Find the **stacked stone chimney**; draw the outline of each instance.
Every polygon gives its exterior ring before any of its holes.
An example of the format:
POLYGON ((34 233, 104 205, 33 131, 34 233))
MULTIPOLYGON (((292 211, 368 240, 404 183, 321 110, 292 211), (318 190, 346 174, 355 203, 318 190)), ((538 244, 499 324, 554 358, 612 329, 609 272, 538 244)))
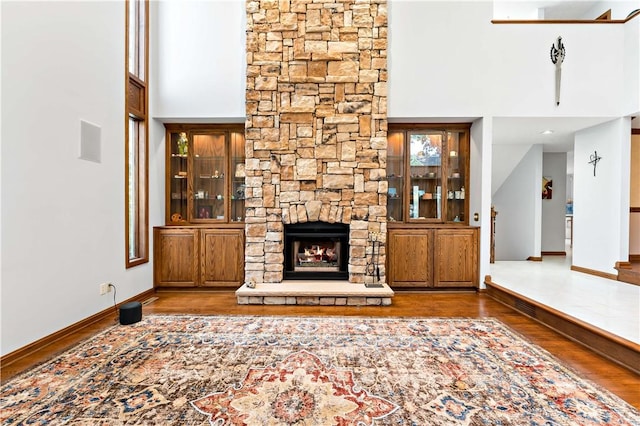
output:
MULTIPOLYGON (((247 2, 246 177, 246 229, 245 270, 246 280, 261 283, 277 283, 283 280, 284 260, 283 233, 285 224, 315 221, 350 224, 349 247, 349 281, 355 283, 369 282, 374 278, 366 275, 366 263, 371 254, 371 232, 386 233, 387 67, 387 0, 324 1, 320 0, 263 0, 247 2)), ((384 272, 384 254, 383 249, 379 261, 384 272)))

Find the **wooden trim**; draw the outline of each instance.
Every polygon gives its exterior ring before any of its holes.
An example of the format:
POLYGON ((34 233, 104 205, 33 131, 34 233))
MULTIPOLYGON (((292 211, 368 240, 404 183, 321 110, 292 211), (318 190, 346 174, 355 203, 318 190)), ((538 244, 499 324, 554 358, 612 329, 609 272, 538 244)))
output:
POLYGON ((566 252, 564 251, 543 251, 541 252, 542 256, 566 256, 566 252))
POLYGON ((632 135, 635 134, 640 134, 640 128, 632 128, 631 131, 632 135))
POLYGON ((639 16, 640 16, 640 9, 638 9, 629 15, 625 19, 619 20, 607 20, 597 19, 601 17, 599 17, 594 20, 491 20, 491 23, 496 24, 623 24, 639 16))
POLYGON ((491 24, 623 24, 627 22, 630 18, 622 20, 491 20, 491 24))
POLYGON ((603 20, 610 21, 612 13, 611 14, 611 9, 610 9, 603 13, 599 16, 594 19, 598 20, 603 20))
POLYGON ((594 270, 587 268, 571 265, 571 270, 588 274, 614 280, 617 280, 617 275, 600 271, 594 270))
POLYGON ((542 261, 542 256, 530 256, 525 260, 530 261, 534 261, 538 262, 542 261))
POLYGON ((628 284, 640 286, 640 271, 635 270, 631 269, 618 269, 618 275, 617 279, 619 282, 623 282, 628 284))
POLYGON ((640 207, 630 207, 630 213, 640 213, 640 207))
POLYGON ((125 52, 124 69, 125 73, 124 132, 124 155, 124 201, 124 242, 125 264, 126 269, 149 262, 149 131, 150 123, 148 115, 149 101, 149 0, 139 0, 144 6, 144 17, 143 40, 137 40, 136 45, 141 41, 144 45, 144 72, 144 79, 129 73, 129 31, 130 15, 129 4, 138 0, 125 0, 125 52), (133 219, 130 215, 129 178, 130 173, 129 162, 130 132, 129 121, 132 116, 139 121, 142 128, 138 136, 137 153, 139 160, 138 167, 135 171, 138 180, 137 197, 135 201, 137 207, 136 216, 137 226, 136 245, 137 257, 133 258, 129 257, 129 221, 133 219))
POLYGON ((629 257, 629 261, 632 262, 640 262, 640 254, 630 254, 629 257))
POLYGON ((231 123, 227 122, 223 123, 189 123, 189 119, 178 123, 164 123, 164 126, 167 131, 175 133, 182 131, 186 132, 193 131, 203 131, 222 132, 227 131, 244 133, 245 129, 245 123, 231 123))
POLYGON ((616 261, 614 268, 617 269, 632 269, 632 266, 630 262, 626 261, 618 261, 617 263, 616 261))
POLYGON ((485 281, 488 296, 541 323, 561 334, 569 339, 581 344, 610 360, 640 375, 640 345, 620 337, 568 315, 562 312, 511 291, 491 281, 485 281))
MULTIPOLYGON (((91 316, 62 329, 25 346, 0 357, 0 366, 5 367, 20 359, 44 348, 55 342, 60 340, 65 337, 75 333, 114 314, 114 307, 110 307, 91 316)), ((155 289, 150 289, 133 297, 123 301, 116 306, 118 307, 125 303, 140 299, 144 300, 155 295, 155 289)))
POLYGON ((640 16, 640 9, 637 9, 634 11, 626 17, 625 22, 626 22, 636 17, 640 16))

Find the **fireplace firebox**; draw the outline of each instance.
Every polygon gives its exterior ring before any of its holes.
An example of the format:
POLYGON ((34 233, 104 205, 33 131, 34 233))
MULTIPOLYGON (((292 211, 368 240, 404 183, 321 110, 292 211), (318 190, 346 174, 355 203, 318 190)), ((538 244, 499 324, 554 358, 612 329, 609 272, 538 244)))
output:
POLYGON ((301 279, 320 280, 331 279, 340 280, 348 278, 349 226, 341 223, 307 222, 308 223, 289 224, 285 225, 284 236, 284 252, 285 262, 284 279, 301 279))

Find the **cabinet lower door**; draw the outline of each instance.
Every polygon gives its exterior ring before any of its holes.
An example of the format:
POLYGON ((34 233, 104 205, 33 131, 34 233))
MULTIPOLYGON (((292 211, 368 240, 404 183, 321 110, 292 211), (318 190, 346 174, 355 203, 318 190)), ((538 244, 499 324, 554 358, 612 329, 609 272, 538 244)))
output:
POLYGON ((199 268, 198 264, 199 254, 199 248, 198 231, 191 229, 154 229, 154 285, 157 287, 193 287, 197 285, 199 277, 199 268))
POLYGON ((440 229, 436 231, 435 244, 435 257, 437 260, 435 267, 435 287, 477 287, 478 275, 478 229, 460 229, 458 230, 440 229))
POLYGON ((243 230, 233 229, 226 230, 222 229, 204 229, 200 231, 201 233, 201 246, 202 250, 201 269, 201 285, 211 287, 239 287, 244 282, 244 243, 243 230))
POLYGON ((388 237, 388 273, 389 285, 393 287, 433 287, 433 275, 432 268, 433 260, 432 236, 434 231, 428 230, 419 230, 413 229, 408 231, 400 230, 394 230, 389 232, 388 237))

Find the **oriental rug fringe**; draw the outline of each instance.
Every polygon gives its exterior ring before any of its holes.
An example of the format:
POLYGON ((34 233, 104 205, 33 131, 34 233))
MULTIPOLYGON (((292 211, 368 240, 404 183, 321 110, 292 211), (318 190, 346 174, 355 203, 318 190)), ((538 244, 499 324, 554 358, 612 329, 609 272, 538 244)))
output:
POLYGON ((299 426, 338 425, 640 425, 640 413, 618 397, 575 374, 542 349, 531 344, 496 319, 228 316, 152 316, 129 326, 116 325, 0 387, 0 421, 5 425, 29 424, 48 425, 294 425, 299 426))

